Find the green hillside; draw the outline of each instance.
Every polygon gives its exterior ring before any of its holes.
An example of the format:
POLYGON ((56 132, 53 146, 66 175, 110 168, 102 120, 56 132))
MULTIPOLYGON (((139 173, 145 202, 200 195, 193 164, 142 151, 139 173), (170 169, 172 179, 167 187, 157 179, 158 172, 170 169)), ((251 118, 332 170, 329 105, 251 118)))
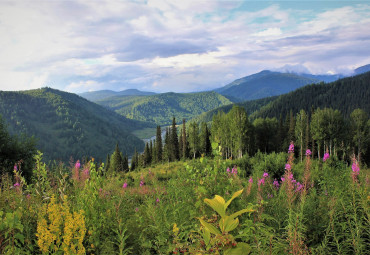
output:
POLYGON ((134 130, 151 127, 151 124, 130 120, 72 93, 68 93, 48 88, 17 92, 8 92, 0 91, 0 113, 7 124, 8 128, 11 133, 23 133, 30 136, 33 135, 38 139, 38 148, 45 153, 45 156, 50 159, 70 160, 70 157, 76 158, 80 158, 84 156, 92 156, 100 159, 104 159, 108 153, 111 153, 117 141, 123 153, 132 154, 135 148, 139 150, 143 149, 143 142, 130 133, 134 130))
POLYGON ((126 89, 128 90, 118 91, 118 92, 110 90, 103 90, 88 92, 86 92, 79 94, 82 97, 94 102, 95 101, 102 100, 110 97, 117 96, 145 96, 157 94, 153 92, 148 92, 142 91, 135 89, 126 89))
POLYGON ((320 80, 315 78, 306 77, 291 73, 283 73, 267 71, 262 71, 262 72, 238 79, 231 83, 221 88, 214 90, 221 94, 226 96, 238 98, 244 100, 244 101, 249 100, 257 99, 279 95, 287 93, 305 85, 320 82, 320 80))
POLYGON ((344 116, 348 117, 354 109, 361 108, 370 114, 370 72, 368 72, 363 74, 342 79, 331 83, 325 84, 324 83, 306 86, 295 91, 281 96, 277 99, 262 108, 256 113, 254 117, 279 117, 281 113, 285 117, 292 109, 292 113, 296 113, 303 109, 308 112, 313 108, 313 109, 326 107, 340 110, 344 116))
MULTIPOLYGON (((275 96, 273 97, 269 97, 255 100, 247 101, 241 103, 237 103, 234 105, 237 105, 243 107, 246 111, 249 116, 253 113, 257 111, 262 107, 268 104, 278 98, 279 97, 275 96)), ((207 123, 212 121, 213 116, 216 114, 220 111, 227 113, 231 110, 234 104, 231 104, 230 105, 222 106, 209 111, 203 113, 193 118, 192 121, 194 121, 198 123, 205 122, 207 123)))
POLYGON ((167 93, 148 96, 120 96, 112 97, 95 102, 115 111, 121 115, 131 119, 152 122, 161 125, 166 125, 171 124, 172 117, 174 117, 178 120, 184 119, 189 119, 209 110, 232 103, 230 100, 215 92, 203 92, 199 93, 167 93))

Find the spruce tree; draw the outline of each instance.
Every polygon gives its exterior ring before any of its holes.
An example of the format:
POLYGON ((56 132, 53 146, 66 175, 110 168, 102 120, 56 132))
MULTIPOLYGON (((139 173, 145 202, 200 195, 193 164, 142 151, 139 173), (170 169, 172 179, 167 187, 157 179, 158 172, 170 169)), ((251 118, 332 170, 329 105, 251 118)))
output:
POLYGON ((172 125, 171 129, 170 144, 170 151, 171 159, 174 161, 179 160, 179 145, 177 132, 176 123, 175 117, 173 117, 172 125))
POLYGON ((182 157, 185 159, 189 157, 189 150, 188 146, 186 130, 186 126, 185 119, 183 119, 182 134, 182 140, 181 144, 182 148, 182 157))
POLYGON ((123 171, 123 161, 120 150, 119 149, 118 143, 117 142, 114 153, 112 154, 111 159, 109 171, 110 172, 112 173, 115 172, 123 171))
POLYGON ((122 166, 123 164, 123 170, 124 172, 128 172, 129 171, 128 158, 126 154, 124 157, 123 155, 123 161, 122 166))
POLYGON ((183 148, 182 144, 183 136, 182 131, 180 132, 179 141, 179 152, 180 158, 183 158, 183 148))
POLYGON ((157 126, 156 139, 156 162, 161 162, 163 158, 163 151, 162 144, 161 127, 159 126, 157 126))
POLYGON ((106 163, 104 168, 104 172, 107 173, 110 167, 110 156, 111 155, 107 154, 106 163))

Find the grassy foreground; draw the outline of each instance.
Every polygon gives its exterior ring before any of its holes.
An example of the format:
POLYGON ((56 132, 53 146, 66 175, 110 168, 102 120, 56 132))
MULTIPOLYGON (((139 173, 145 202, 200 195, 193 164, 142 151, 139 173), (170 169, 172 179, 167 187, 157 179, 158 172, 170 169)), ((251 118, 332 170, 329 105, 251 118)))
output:
POLYGON ((41 155, 36 156, 37 162, 31 183, 25 183, 18 165, 14 169, 14 176, 2 176, 0 191, 0 254, 7 254, 249 254, 364 254, 370 250, 369 195, 370 169, 361 169, 355 159, 351 166, 330 157, 325 160, 312 160, 309 155, 301 162, 294 158, 293 153, 258 154, 253 157, 246 157, 237 161, 203 158, 192 161, 163 164, 137 172, 121 173, 109 176, 91 160, 82 164, 77 162, 68 167, 62 164, 52 164, 47 166, 42 162, 41 155))

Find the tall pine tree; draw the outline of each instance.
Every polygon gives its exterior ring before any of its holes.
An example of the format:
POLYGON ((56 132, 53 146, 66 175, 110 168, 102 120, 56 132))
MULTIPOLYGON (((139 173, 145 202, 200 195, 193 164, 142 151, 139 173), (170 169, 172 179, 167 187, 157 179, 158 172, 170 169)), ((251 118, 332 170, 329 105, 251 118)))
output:
POLYGON ((157 126, 156 137, 156 162, 161 162, 163 158, 163 149, 162 140, 161 127, 159 126, 157 126))
POLYGON ((174 161, 179 160, 179 145, 177 132, 176 121, 175 117, 173 117, 172 125, 171 129, 170 144, 170 149, 171 161, 174 161))

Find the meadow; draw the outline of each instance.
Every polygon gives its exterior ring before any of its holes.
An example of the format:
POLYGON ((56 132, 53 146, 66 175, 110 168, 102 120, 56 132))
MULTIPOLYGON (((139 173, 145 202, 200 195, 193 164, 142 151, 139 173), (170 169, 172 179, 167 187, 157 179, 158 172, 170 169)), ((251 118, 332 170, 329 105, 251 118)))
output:
POLYGON ((294 156, 294 145, 290 144, 288 152, 266 154, 258 153, 252 157, 245 156, 237 160, 225 160, 218 156, 211 158, 203 157, 193 160, 165 163, 127 173, 105 173, 103 165, 97 165, 93 158, 85 162, 71 162, 69 166, 61 163, 44 164, 41 153, 35 156, 36 163, 31 181, 25 182, 20 165, 16 164, 12 175, 1 176, 0 197, 0 254, 230 254, 366 254, 370 249, 369 196, 370 171, 359 164, 354 157, 351 162, 341 161, 326 153, 323 158, 313 160, 308 149, 302 162, 294 156))

